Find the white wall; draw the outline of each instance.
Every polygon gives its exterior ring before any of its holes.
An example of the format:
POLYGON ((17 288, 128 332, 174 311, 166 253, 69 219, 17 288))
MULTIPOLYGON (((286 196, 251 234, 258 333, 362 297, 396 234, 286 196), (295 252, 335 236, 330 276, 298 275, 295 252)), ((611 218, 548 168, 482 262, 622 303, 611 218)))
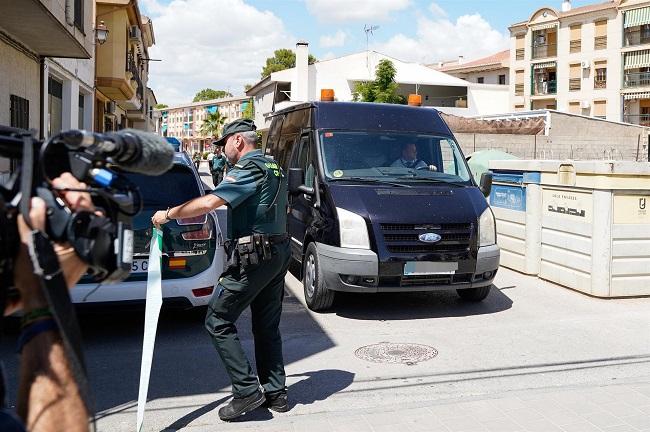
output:
POLYGON ((471 115, 482 115, 499 114, 509 112, 509 87, 501 85, 477 84, 473 84, 468 89, 468 107, 472 113, 471 115))

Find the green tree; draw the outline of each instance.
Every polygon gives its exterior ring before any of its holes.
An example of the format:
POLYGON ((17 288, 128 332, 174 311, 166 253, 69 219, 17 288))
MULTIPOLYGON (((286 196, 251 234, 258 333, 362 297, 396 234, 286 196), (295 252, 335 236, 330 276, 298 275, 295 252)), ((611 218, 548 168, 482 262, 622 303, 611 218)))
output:
POLYGON ((201 126, 199 131, 203 137, 208 137, 210 136, 215 137, 219 137, 221 134, 222 128, 226 120, 225 116, 222 116, 217 110, 215 112, 208 114, 206 118, 203 122, 201 126))
POLYGON ((254 105, 252 100, 249 100, 247 105, 243 112, 242 113, 242 118, 254 120, 255 113, 254 110, 254 105))
MULTIPOLYGON (((274 52, 274 56, 266 59, 266 63, 262 70, 261 77, 263 79, 270 75, 271 73, 295 67, 296 61, 296 55, 294 51, 289 49, 279 49, 274 52)), ((313 64, 318 60, 309 53, 308 60, 308 64, 313 64)))
POLYGON ((251 84, 245 84, 244 87, 245 92, 246 92, 252 88, 254 86, 251 84))
POLYGON ((211 88, 205 88, 196 93, 195 98, 194 96, 193 102, 205 101, 206 100, 218 99, 228 97, 232 97, 233 95, 227 91, 210 89, 211 88))
POLYGON ((374 81, 360 82, 355 85, 355 89, 353 93, 353 100, 356 101, 399 104, 406 104, 405 98, 397 93, 399 85, 395 82, 396 68, 390 60, 384 59, 379 62, 376 69, 374 81))
POLYGON ((155 110, 156 109, 163 109, 168 107, 168 105, 161 103, 154 105, 155 110))

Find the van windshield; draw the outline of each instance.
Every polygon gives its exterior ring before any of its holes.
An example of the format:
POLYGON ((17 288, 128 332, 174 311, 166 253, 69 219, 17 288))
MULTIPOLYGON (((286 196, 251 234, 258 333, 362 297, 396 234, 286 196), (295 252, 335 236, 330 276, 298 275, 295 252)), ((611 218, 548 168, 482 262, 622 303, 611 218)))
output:
POLYGON ((436 182, 463 183, 470 185, 470 176, 467 166, 457 143, 449 137, 412 133, 353 131, 321 131, 319 137, 325 172, 327 179, 342 179, 365 178, 401 182, 436 182))

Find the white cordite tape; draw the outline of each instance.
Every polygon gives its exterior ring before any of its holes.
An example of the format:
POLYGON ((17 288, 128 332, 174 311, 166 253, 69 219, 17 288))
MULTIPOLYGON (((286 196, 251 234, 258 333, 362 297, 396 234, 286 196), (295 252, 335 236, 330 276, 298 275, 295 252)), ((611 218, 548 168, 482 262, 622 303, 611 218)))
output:
POLYGON ((142 432, 144 419, 145 407, 147 399, 152 361, 159 316, 162 304, 161 270, 162 252, 162 231, 154 228, 150 248, 147 287, 144 332, 139 389, 137 416, 137 427, 136 432, 142 432))

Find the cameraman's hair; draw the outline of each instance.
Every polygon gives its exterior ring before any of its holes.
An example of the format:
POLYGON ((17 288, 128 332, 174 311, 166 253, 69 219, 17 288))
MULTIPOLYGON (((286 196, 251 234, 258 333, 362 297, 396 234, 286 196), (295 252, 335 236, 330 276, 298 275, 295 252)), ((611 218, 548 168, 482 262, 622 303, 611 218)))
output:
POLYGON ((241 132, 240 134, 244 139, 244 140, 248 146, 249 145, 256 146, 258 137, 257 138, 257 133, 254 131, 247 131, 245 132, 241 132))

